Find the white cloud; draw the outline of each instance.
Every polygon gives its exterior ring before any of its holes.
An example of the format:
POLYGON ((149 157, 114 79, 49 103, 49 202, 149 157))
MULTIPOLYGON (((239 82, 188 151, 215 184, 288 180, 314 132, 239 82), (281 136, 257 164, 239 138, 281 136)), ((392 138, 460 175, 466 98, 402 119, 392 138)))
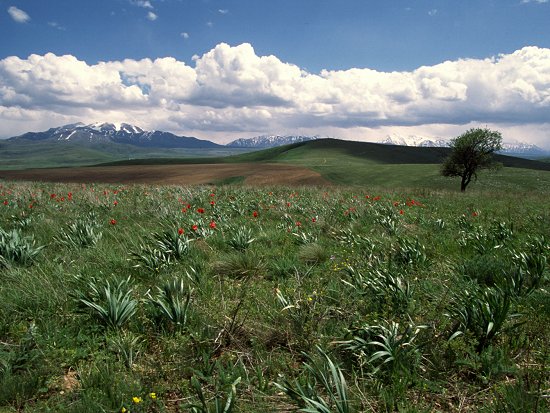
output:
POLYGON ((190 36, 189 33, 185 32, 181 32, 180 35, 182 37, 185 39, 189 39, 190 36))
POLYGON ((433 17, 434 16, 438 13, 438 10, 436 9, 432 9, 428 11, 428 15, 433 17))
POLYGON ((550 0, 521 0, 521 4, 533 3, 544 4, 542 3, 546 3, 550 0))
POLYGON ((67 29, 63 26, 59 25, 60 24, 54 21, 51 21, 47 23, 49 26, 55 28, 59 30, 65 31, 67 29))
POLYGON ((364 139, 377 135, 379 139, 390 129, 402 130, 404 135, 423 131, 431 136, 454 136, 471 124, 493 125, 514 135, 509 137, 550 145, 550 123, 550 48, 526 47, 511 53, 483 59, 460 59, 405 72, 382 72, 366 68, 309 73, 274 56, 258 56, 250 43, 233 46, 222 43, 187 64, 172 58, 113 61, 90 65, 72 56, 32 55, 25 59, 13 56, 0 60, 0 122, 8 127, 1 133, 9 135, 26 131, 33 124, 55 126, 61 120, 82 120, 131 121, 145 128, 161 129, 208 138, 217 137, 221 140, 231 136, 248 136, 258 133, 316 133, 364 139))
POLYGON ((25 23, 29 21, 30 20, 30 16, 24 11, 14 6, 10 6, 7 11, 13 20, 19 23, 25 23))
POLYGON ((153 9, 153 7, 150 1, 144 0, 131 0, 130 3, 135 6, 151 9, 153 9))
POLYGON ((229 13, 229 10, 225 9, 218 9, 218 11, 219 13, 224 15, 229 13))
POLYGON ((149 11, 146 16, 148 20, 153 21, 157 20, 158 16, 154 13, 151 11, 149 11))
POLYGON ((209 21, 205 24, 209 27, 213 27, 213 22, 209 21))

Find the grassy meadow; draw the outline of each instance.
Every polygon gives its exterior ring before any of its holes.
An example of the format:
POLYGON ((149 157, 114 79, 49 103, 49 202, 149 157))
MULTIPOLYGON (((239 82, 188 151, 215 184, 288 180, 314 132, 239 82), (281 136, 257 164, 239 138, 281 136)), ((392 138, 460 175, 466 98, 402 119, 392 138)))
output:
MULTIPOLYGON (((325 187, 169 186, 0 182, 0 412, 288 412, 297 410, 311 412, 542 412, 549 411, 550 312, 549 281, 550 237, 549 172, 505 168, 490 177, 485 175, 464 194, 457 193, 457 181, 445 181, 453 190, 425 181, 397 185, 413 169, 406 164, 394 167, 395 176, 381 188, 372 176, 357 180, 354 187, 334 186, 325 187)), ((419 173, 433 174, 433 165, 417 165, 419 173)), ((322 169, 322 159, 308 159, 322 169)))
POLYGON ((220 157, 238 154, 248 151, 250 149, 230 148, 199 149, 191 148, 145 148, 127 144, 104 143, 84 145, 79 143, 63 142, 15 142, 0 139, 0 170, 15 170, 35 168, 71 167, 133 159, 157 158, 162 159, 176 156, 181 158, 212 157, 220 157))

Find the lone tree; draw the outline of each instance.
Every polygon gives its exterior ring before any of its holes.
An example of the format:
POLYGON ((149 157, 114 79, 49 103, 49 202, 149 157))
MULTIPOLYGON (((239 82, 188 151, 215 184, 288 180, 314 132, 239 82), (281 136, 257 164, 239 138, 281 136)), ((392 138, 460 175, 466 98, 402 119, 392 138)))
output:
POLYGON ((457 176, 461 177, 461 192, 464 192, 467 186, 471 181, 472 177, 477 180, 477 171, 483 169, 498 168, 500 164, 495 162, 492 155, 496 151, 502 149, 502 137, 500 132, 490 130, 486 128, 474 128, 451 140, 451 145, 452 152, 442 165, 441 174, 444 176, 453 177, 457 176))

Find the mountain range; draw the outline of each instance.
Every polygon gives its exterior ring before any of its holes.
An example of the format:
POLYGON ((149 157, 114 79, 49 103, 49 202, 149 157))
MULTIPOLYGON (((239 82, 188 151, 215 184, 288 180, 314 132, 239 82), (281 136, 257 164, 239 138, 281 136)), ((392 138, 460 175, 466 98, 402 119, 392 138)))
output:
POLYGON ((218 148, 223 146, 210 141, 198 139, 193 137, 178 136, 168 132, 160 131, 146 131, 136 126, 125 123, 118 124, 110 123, 95 123, 86 125, 82 123, 76 123, 55 128, 51 128, 46 131, 40 132, 29 132, 16 137, 10 138, 9 141, 34 141, 65 142, 85 144, 98 144, 105 143, 128 144, 140 147, 169 148, 218 148))
MULTIPOLYGON (((449 147, 451 141, 443 139, 428 139, 414 135, 410 135, 405 137, 400 135, 388 135, 386 138, 379 142, 383 144, 404 146, 427 147, 449 147)), ((502 144, 503 149, 498 153, 521 156, 541 156, 548 155, 549 152, 535 145, 519 142, 507 142, 502 144)))
MULTIPOLYGON (((234 140, 225 145, 221 145, 207 140, 198 139, 194 137, 180 136, 165 131, 146 131, 137 126, 126 123, 98 123, 90 124, 74 123, 40 132, 29 132, 7 140, 13 142, 30 142, 34 141, 85 144, 90 145, 106 143, 127 144, 144 148, 191 148, 212 149, 225 147, 230 148, 237 148, 262 149, 326 138, 316 135, 312 136, 296 135, 263 135, 250 138, 242 138, 234 140)), ((449 147, 449 141, 444 139, 430 139, 415 135, 403 136, 395 134, 387 136, 377 143, 392 145, 422 147, 449 147)), ((549 152, 535 145, 517 142, 515 143, 504 143, 501 153, 527 157, 547 156, 549 152)))
POLYGON ((255 148, 262 149, 308 141, 323 138, 319 136, 285 135, 262 135, 250 138, 240 138, 229 143, 225 146, 239 148, 255 148))

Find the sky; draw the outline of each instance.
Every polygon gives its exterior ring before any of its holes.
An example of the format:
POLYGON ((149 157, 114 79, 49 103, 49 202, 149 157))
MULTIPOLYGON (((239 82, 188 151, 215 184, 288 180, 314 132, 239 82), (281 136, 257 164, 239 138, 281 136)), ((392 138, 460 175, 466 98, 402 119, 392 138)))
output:
POLYGON ((0 0, 0 139, 75 122, 127 122, 149 130, 156 129, 225 143, 233 139, 268 134, 298 134, 330 136, 353 140, 378 141, 389 135, 453 138, 473 127, 487 127, 501 131, 505 141, 521 141, 550 149, 550 0, 77 0, 0 0))

